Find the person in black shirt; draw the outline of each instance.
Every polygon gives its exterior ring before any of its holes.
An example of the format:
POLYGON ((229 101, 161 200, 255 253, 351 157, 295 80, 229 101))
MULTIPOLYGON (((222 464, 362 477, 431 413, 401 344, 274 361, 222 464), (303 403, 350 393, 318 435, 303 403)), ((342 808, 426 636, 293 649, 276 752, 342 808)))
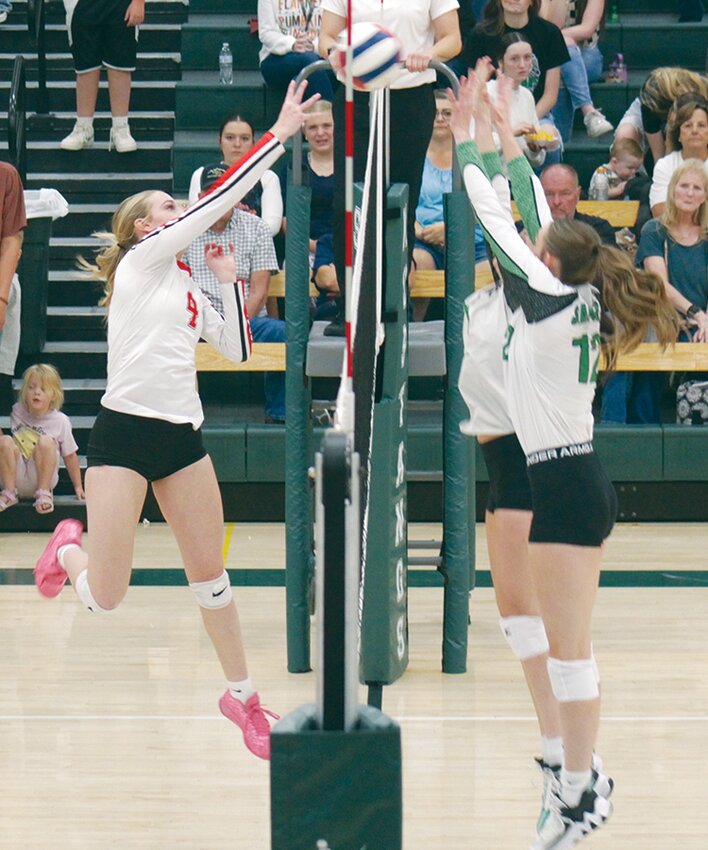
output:
POLYGON ((614 230, 608 221, 602 218, 583 214, 577 212, 577 204, 580 198, 580 188, 578 174, 572 166, 564 163, 549 165, 543 171, 540 179, 554 220, 566 218, 572 218, 590 225, 598 234, 604 244, 615 246, 616 242, 614 230))
POLYGON ((569 54, 560 29, 555 25, 539 17, 540 0, 489 0, 484 10, 483 20, 477 25, 464 46, 462 55, 468 68, 473 68, 480 57, 487 56, 493 58, 499 55, 499 42, 504 35, 510 32, 520 32, 532 46, 534 56, 532 72, 526 84, 533 91, 538 118, 552 122, 551 110, 556 104, 560 82, 560 66, 569 61, 569 54))

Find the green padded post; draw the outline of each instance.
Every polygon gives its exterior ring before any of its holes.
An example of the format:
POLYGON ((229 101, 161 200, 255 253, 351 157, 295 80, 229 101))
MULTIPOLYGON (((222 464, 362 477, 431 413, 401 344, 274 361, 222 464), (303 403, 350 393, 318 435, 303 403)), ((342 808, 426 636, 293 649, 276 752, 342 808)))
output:
POLYGON ((271 850, 317 850, 321 847, 338 850, 402 850, 402 790, 400 728, 392 720, 375 708, 360 705, 357 722, 351 731, 322 731, 317 728, 314 705, 301 707, 285 717, 273 728, 271 739, 271 850))
POLYGON ((385 233, 386 257, 386 278, 384 311, 387 315, 385 344, 379 361, 381 394, 374 407, 369 506, 368 541, 365 563, 361 645, 360 678, 363 683, 391 684, 405 671, 408 660, 407 586, 407 509, 406 460, 408 351, 407 336, 407 282, 405 278, 405 225, 408 196, 408 186, 396 184, 389 189, 387 200, 388 211, 385 233), (399 214, 391 217, 392 209, 399 214))
POLYGON ((285 433, 286 607, 288 672, 294 673, 310 671, 310 615, 309 608, 310 590, 314 569, 313 540, 313 514, 311 488, 308 473, 312 457, 311 395, 305 370, 310 321, 309 268, 310 187, 288 186, 287 201, 286 267, 287 271, 286 300, 286 410, 287 426, 285 433))
POLYGON ((458 381, 464 350, 462 336, 465 300, 474 290, 474 216, 466 192, 459 191, 444 195, 446 230, 446 306, 445 336, 447 369, 443 421, 443 561, 441 569, 445 577, 442 658, 443 673, 462 673, 466 671, 469 607, 469 593, 474 585, 475 567, 475 441, 461 433, 459 425, 468 415, 467 408, 459 390, 458 381))

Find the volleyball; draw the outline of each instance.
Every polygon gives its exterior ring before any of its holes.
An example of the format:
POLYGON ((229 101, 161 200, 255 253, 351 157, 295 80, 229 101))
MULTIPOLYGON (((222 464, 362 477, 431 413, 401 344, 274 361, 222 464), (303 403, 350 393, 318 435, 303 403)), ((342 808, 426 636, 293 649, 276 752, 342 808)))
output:
MULTIPOLYGON (((397 37, 380 25, 373 23, 360 22, 352 25, 351 32, 352 52, 353 56, 352 65, 353 87, 359 90, 366 91, 384 87, 394 80, 401 73, 399 64, 402 60, 402 47, 397 37)), ((338 45, 342 66, 337 75, 341 82, 346 82, 346 65, 347 33, 346 29, 339 34, 338 45)))

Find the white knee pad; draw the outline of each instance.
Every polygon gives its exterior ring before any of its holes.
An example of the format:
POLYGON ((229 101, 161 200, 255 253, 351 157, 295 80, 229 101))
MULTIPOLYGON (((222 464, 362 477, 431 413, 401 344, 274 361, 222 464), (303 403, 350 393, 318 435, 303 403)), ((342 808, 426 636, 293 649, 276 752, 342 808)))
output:
POLYGON ((542 619, 538 616, 522 615, 518 616, 502 617, 499 622, 503 634, 514 654, 521 662, 548 653, 549 645, 542 619))
POLYGON ((549 657, 547 665, 549 677, 554 695, 559 702, 590 701, 599 697, 599 674, 593 658, 565 661, 549 657))
POLYGON ((221 576, 213 580, 201 582, 191 582, 189 585, 196 596, 200 606, 207 609, 219 609, 228 606, 232 600, 232 591, 229 578, 228 573, 224 570, 221 576))
POLYGON ((109 613, 109 609, 105 609, 97 603, 91 592, 88 582, 87 570, 85 568, 78 576, 74 585, 77 594, 88 610, 97 613, 109 613))

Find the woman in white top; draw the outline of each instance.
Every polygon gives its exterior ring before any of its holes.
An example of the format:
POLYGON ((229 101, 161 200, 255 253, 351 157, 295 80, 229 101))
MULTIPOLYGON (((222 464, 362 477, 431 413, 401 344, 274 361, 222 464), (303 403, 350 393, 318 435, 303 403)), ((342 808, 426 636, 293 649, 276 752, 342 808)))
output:
POLYGON ((567 220, 551 222, 541 229, 542 192, 519 148, 505 110, 491 107, 511 175, 514 198, 528 211, 524 222, 536 244, 538 256, 526 246, 490 183, 480 151, 495 152, 483 81, 474 76, 462 84, 451 122, 467 192, 483 229, 488 233, 503 269, 503 289, 508 321, 506 332, 496 343, 509 417, 526 457, 533 515, 529 536, 528 557, 535 598, 527 601, 538 605, 541 621, 535 629, 520 629, 515 639, 520 653, 531 647, 531 657, 548 652, 548 676, 559 707, 563 741, 563 765, 558 782, 552 784, 548 810, 539 822, 534 850, 569 848, 610 817, 612 782, 592 768, 599 717, 599 674, 592 654, 591 621, 600 571, 601 547, 613 524, 617 497, 592 448, 592 401, 602 339, 600 335, 601 308, 597 291, 589 282, 599 275, 603 300, 618 322, 607 344, 610 364, 618 352, 633 349, 652 326, 661 341, 668 344, 675 332, 675 320, 659 277, 638 271, 620 251, 602 246, 596 232, 582 223, 567 220), (470 139, 469 125, 474 116, 479 147, 470 139))
MULTIPOLYGON (((410 264, 415 239, 414 225, 426 152, 431 137, 435 115, 434 93, 436 74, 429 66, 431 61, 445 61, 460 53, 461 43, 456 0, 354 0, 352 7, 352 23, 367 22, 379 23, 394 33, 402 44, 405 66, 390 86, 390 183, 406 183, 409 187, 407 216, 408 260, 410 264)), ((333 107, 335 129, 334 246, 335 265, 341 290, 344 279, 344 152, 345 129, 344 86, 339 84, 335 88, 333 107)), ((347 3, 343 0, 324 0, 319 45, 320 55, 329 58, 335 72, 340 68, 339 54, 334 49, 339 35, 347 25, 347 3)), ((363 180, 369 132, 369 95, 365 92, 354 92, 354 181, 363 180)), ((338 323, 338 329, 344 332, 343 324, 338 323)))
POLYGON ((652 215, 656 218, 660 217, 664 210, 669 182, 674 171, 687 159, 697 159, 703 162, 708 174, 708 102, 698 94, 688 93, 678 97, 670 114, 666 137, 668 153, 656 162, 653 173, 649 199, 652 215))
MULTIPOLYGON (((551 124, 539 122, 533 95, 530 90, 523 85, 531 73, 533 60, 533 47, 520 32, 509 32, 500 39, 497 58, 499 70, 511 80, 510 120, 519 145, 534 170, 541 168, 546 158, 546 150, 555 150, 561 145, 557 129, 551 124), (554 141, 541 144, 525 137, 541 131, 553 137, 554 141)), ((497 79, 491 79, 487 85, 489 93, 493 100, 497 100, 497 79)), ((497 147, 501 153, 501 143, 497 142, 497 147)))
MULTIPOLYGON (((236 206, 240 209, 259 215, 267 224, 273 237, 281 231, 283 217, 283 205, 278 176, 271 170, 266 170, 253 188, 249 190, 236 206)), ((224 120, 219 128, 218 143, 222 156, 222 161, 230 167, 243 156, 254 145, 254 135, 253 124, 239 114, 235 113, 224 120)), ((189 193, 189 204, 196 203, 201 193, 201 178, 203 166, 195 170, 190 180, 189 193)))
MULTIPOLYGON (((318 49, 318 33, 320 28, 322 12, 322 0, 301 0, 297 3, 290 0, 258 0, 257 8, 259 35, 262 46, 259 53, 260 69, 267 86, 278 92, 284 92, 290 80, 295 79, 302 69, 319 60, 318 49)), ((325 100, 332 101, 332 79, 328 71, 317 71, 309 77, 309 93, 318 93, 325 100)))
POLYGON ((302 103, 303 85, 296 92, 292 84, 276 124, 250 152, 230 168, 205 196, 181 214, 171 196, 159 191, 142 192, 123 201, 113 217, 111 244, 98 255, 96 274, 106 281, 105 303, 109 306, 107 387, 89 442, 86 480, 87 516, 91 532, 87 551, 81 547, 83 525, 77 520, 65 520, 58 525, 35 568, 35 582, 43 596, 56 597, 69 577, 79 598, 92 612, 112 611, 125 596, 130 581, 135 530, 150 481, 155 497, 178 542, 188 580, 200 606, 205 626, 217 653, 229 685, 219 703, 222 713, 242 729, 246 746, 259 757, 269 759, 269 724, 248 675, 237 612, 222 557, 223 510, 213 464, 203 448, 200 427, 204 417, 196 387, 195 347, 202 336, 233 361, 250 357, 250 333, 242 288, 235 285, 235 259, 213 245, 207 247, 207 263, 222 284, 225 318, 214 310, 177 257, 195 238, 222 216, 253 186, 265 169, 284 152, 282 143, 300 128, 308 102, 302 103))

